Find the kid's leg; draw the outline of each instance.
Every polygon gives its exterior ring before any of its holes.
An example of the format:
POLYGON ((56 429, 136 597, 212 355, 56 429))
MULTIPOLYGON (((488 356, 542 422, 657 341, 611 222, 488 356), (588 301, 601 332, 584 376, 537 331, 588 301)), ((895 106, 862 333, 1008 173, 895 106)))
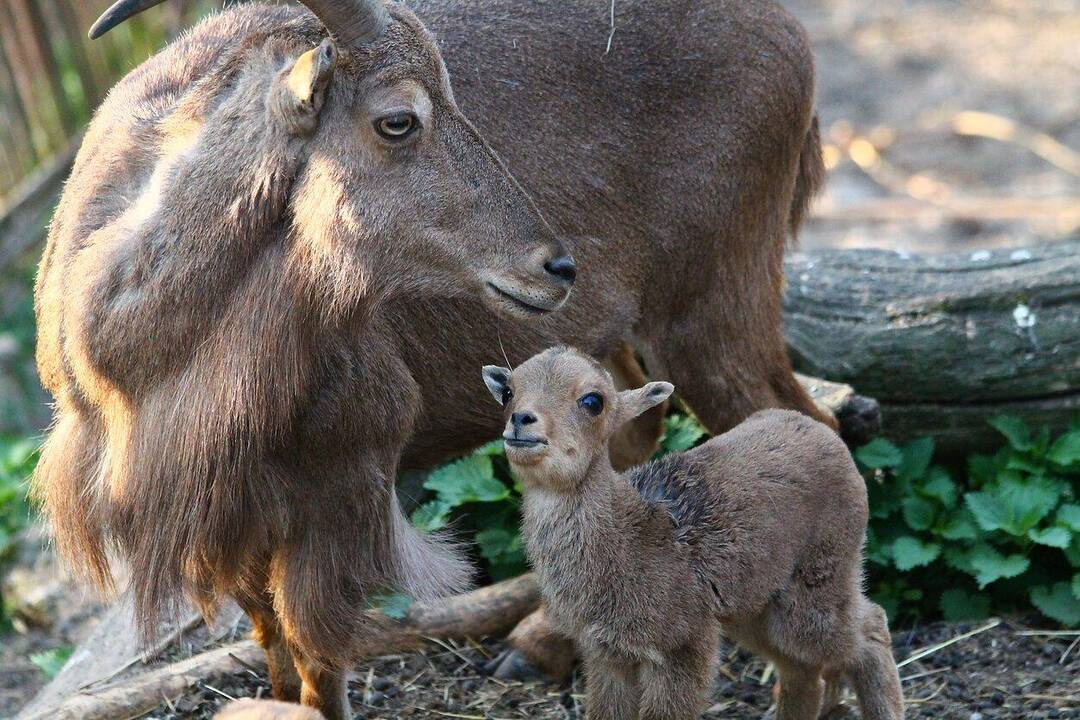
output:
POLYGON ((586 653, 584 660, 587 693, 586 716, 587 720, 610 720, 637 719, 639 711, 640 688, 638 682, 638 668, 636 664, 625 662, 600 653, 586 653))
POLYGON ((715 673, 718 631, 707 631, 703 639, 666 656, 662 664, 648 662, 642 664, 640 674, 641 696, 640 720, 696 720, 705 709, 715 673))

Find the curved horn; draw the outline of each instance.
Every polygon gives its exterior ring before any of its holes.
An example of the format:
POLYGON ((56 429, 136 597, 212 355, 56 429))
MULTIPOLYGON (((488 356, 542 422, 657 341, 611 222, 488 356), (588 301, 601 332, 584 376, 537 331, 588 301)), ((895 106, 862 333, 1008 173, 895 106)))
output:
POLYGON ((165 0, 118 0, 105 11, 95 22, 89 30, 89 38, 93 40, 98 38, 128 18, 142 11, 159 4, 165 0))
MULTIPOLYGON (((355 46, 365 44, 380 36, 388 21, 388 14, 382 0, 301 0, 318 18, 337 42, 345 46, 355 46)), ((166 0, 118 0, 98 18, 89 31, 89 38, 96 39, 133 15, 161 3, 166 0)))

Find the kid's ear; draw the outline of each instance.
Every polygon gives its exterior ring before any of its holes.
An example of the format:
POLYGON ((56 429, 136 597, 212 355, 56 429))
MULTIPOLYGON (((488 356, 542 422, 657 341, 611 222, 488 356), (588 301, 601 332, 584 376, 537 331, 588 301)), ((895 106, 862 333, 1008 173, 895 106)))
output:
POLYGON ((631 390, 627 390, 619 392, 619 409, 622 422, 627 422, 668 399, 674 390, 674 386, 667 382, 651 382, 642 387, 631 390))
POLYGON ((511 376, 511 372, 509 369, 497 366, 490 365, 483 367, 482 373, 485 384, 497 402, 501 405, 505 405, 512 396, 512 392, 509 386, 511 376))
POLYGON ((332 40, 325 38, 319 46, 300 55, 288 69, 282 71, 275 88, 277 110, 290 130, 299 133, 309 133, 313 131, 325 97, 325 91, 332 77, 338 56, 338 51, 332 40))

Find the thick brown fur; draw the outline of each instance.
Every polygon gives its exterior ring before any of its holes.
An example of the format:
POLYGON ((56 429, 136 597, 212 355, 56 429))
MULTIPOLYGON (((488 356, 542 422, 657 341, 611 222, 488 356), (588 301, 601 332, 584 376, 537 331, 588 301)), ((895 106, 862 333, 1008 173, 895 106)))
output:
POLYGON ((140 623, 147 632, 181 590, 210 612, 224 594, 236 597, 253 618, 270 656, 278 697, 307 697, 330 717, 342 714, 341 670, 364 641, 361 610, 371 591, 392 585, 421 596, 460 588, 469 574, 451 546, 413 532, 397 506, 392 482, 399 469, 428 467, 490 439, 501 422, 459 379, 504 348, 513 363, 561 340, 607 358, 628 343, 645 358, 650 375, 679 382, 685 399, 711 431, 721 432, 760 407, 791 407, 823 418, 792 376, 780 330, 781 259, 790 227, 814 184, 819 150, 812 140, 813 68, 804 33, 795 21, 769 2, 663 0, 619 3, 618 32, 607 55, 608 10, 587 2, 429 1, 417 9, 439 35, 439 48, 410 11, 396 4, 384 36, 362 48, 338 47, 330 81, 307 99, 281 93, 289 68, 326 38, 326 30, 302 8, 247 4, 214 16, 135 70, 113 90, 92 121, 50 231, 36 289, 41 377, 56 399, 56 420, 34 480, 66 559, 106 587, 113 550, 130 564, 140 623), (373 134, 379 113, 404 106, 424 123, 410 146, 389 148, 373 134), (545 269, 566 247, 579 263, 576 291, 563 306, 570 284, 545 269))
POLYGON ((853 685, 865 720, 900 720, 903 716, 902 696, 884 612, 862 594, 862 546, 868 514, 865 485, 845 445, 830 428, 802 414, 784 410, 765 410, 693 450, 667 456, 619 475, 610 464, 608 443, 616 428, 667 398, 673 387, 661 381, 618 393, 610 376, 593 359, 573 350, 554 347, 512 370, 485 367, 485 380, 496 399, 505 400, 507 457, 525 489, 524 532, 528 554, 537 572, 549 616, 559 630, 578 641, 590 686, 589 718, 689 720, 703 712, 714 673, 719 629, 775 663, 779 676, 778 720, 808 720, 826 711, 825 694, 835 703, 841 681, 853 685), (585 404, 588 396, 600 397, 601 410, 595 413, 585 404))

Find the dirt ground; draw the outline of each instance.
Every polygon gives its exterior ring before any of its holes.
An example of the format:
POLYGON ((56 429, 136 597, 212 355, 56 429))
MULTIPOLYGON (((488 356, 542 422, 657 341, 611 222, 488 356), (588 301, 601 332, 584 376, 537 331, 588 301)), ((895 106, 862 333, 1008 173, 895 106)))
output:
MULTIPOLYGON (((780 0, 806 24, 818 59, 818 104, 830 173, 827 188, 802 236, 805 248, 873 246, 908 252, 1009 248, 1076 235, 1080 223, 1080 0, 780 0)), ((1022 636, 1023 625, 1006 623, 902 668, 911 717, 956 718, 1080 718, 1080 653, 1075 636, 1022 636)), ((584 683, 578 677, 570 687, 504 685, 484 675, 484 665, 498 644, 384 659, 363 669, 352 686, 356 711, 363 717, 578 717, 584 683)), ((0 636, 0 717, 12 717, 44 683, 44 675, 28 658, 32 653, 75 645, 93 624, 100 608, 70 586, 50 576, 60 607, 43 625, 0 636)), ((771 681, 762 684, 763 664, 730 649, 708 717, 757 718, 768 708, 771 681)), ((265 677, 240 669, 234 676, 208 679, 197 692, 170 701, 148 718, 205 718, 225 697, 266 693, 265 677)), ((961 626, 929 625, 895 636, 899 658, 966 630, 961 626)))
MULTIPOLYGON (((900 667, 909 718, 933 718, 941 720, 1080 718, 1080 635, 1040 636, 1022 623, 1004 622, 900 667)), ((425 653, 382 658, 360 667, 350 682, 350 695, 357 718, 535 718, 564 720, 584 717, 585 682, 578 672, 568 685, 505 683, 489 676, 487 667, 502 647, 497 643, 437 646, 425 653)), ((763 661, 726 643, 710 709, 702 717, 736 720, 761 718, 771 705, 774 676, 767 675, 763 661)), ((235 673, 208 679, 192 692, 164 703, 145 717, 160 720, 211 718, 230 698, 270 696, 266 673, 238 666, 235 673)), ((894 649, 899 661, 988 625, 951 625, 939 623, 895 634, 894 649)), ((837 718, 859 718, 851 698, 846 707, 833 715, 837 718)))
POLYGON ((876 247, 913 253, 1020 246, 1072 236, 1080 225, 1080 9, 1076 0, 906 0, 902 2, 867 2, 863 0, 781 0, 807 27, 818 63, 818 107, 830 170, 826 189, 802 238, 803 247, 876 247))

